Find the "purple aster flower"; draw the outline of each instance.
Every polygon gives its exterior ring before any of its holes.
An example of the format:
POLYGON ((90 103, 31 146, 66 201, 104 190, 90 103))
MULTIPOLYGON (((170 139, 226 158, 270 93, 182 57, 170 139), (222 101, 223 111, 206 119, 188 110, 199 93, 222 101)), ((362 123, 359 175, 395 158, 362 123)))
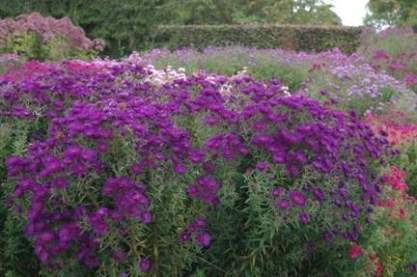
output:
POLYGON ((286 199, 281 199, 277 201, 276 202, 276 206, 280 209, 285 210, 289 208, 290 206, 290 201, 286 199))
POLYGON ((323 201, 325 197, 324 198, 324 194, 323 192, 320 188, 316 188, 313 190, 313 194, 316 199, 317 200, 319 201, 323 201))
POLYGON ((210 174, 214 172, 216 167, 215 168, 215 164, 212 162, 205 162, 203 165, 203 167, 204 171, 208 174, 210 174))
POLYGON ((140 257, 139 264, 139 268, 141 272, 146 273, 150 271, 152 266, 151 260, 147 257, 142 257, 141 259, 140 257))
POLYGON ((61 226, 58 231, 58 235, 59 241, 60 243, 65 245, 75 238, 80 234, 80 229, 78 225, 78 223, 68 223, 61 226))
POLYGON ((141 217, 142 221, 144 224, 148 224, 152 222, 152 216, 151 212, 147 211, 146 211, 142 213, 141 217))
POLYGON ((125 258, 126 257, 126 253, 122 250, 118 250, 114 252, 113 253, 112 258, 118 263, 122 262, 125 258))
POLYGON ((333 238, 333 234, 329 231, 325 231, 322 235, 322 239, 326 242, 330 242, 333 238))
POLYGON ((220 188, 220 184, 213 177, 209 176, 202 176, 197 178, 196 182, 194 184, 190 184, 186 189, 188 194, 191 198, 195 198, 205 203, 212 205, 216 205, 220 202, 217 196, 217 193, 220 188))
POLYGON ((203 161, 205 157, 205 155, 203 151, 198 150, 194 150, 190 153, 190 157, 189 158, 191 162, 195 163, 199 163, 203 161))
POLYGON ((189 231, 190 230, 183 230, 185 231, 181 232, 180 236, 180 240, 183 244, 184 243, 190 240, 191 239, 191 235, 189 231))
POLYGON ((105 208, 101 208, 96 211, 96 212, 89 215, 89 221, 92 228, 95 232, 97 235, 101 236, 107 233, 109 228, 107 223, 105 219, 109 211, 105 208))
POLYGON ((206 219, 205 219, 201 217, 198 217, 194 220, 193 225, 194 225, 199 228, 203 228, 206 227, 207 223, 206 219))
POLYGON ((49 259, 49 253, 41 246, 36 246, 35 249, 35 253, 42 263, 47 263, 49 259))
POLYGON ((309 223, 310 222, 310 218, 309 214, 305 212, 301 212, 299 215, 299 222, 304 225, 309 223))
POLYGON ((55 179, 52 182, 52 186, 59 189, 64 189, 68 184, 68 180, 66 178, 62 177, 59 177, 55 179))
POLYGON ((44 232, 38 236, 38 241, 43 243, 47 243, 53 241, 55 236, 54 235, 52 232, 44 232))
POLYGON ((305 195, 298 191, 291 191, 288 193, 289 197, 293 203, 299 206, 305 206, 306 200, 307 200, 305 195))
POLYGON ((271 193, 274 198, 276 198, 282 196, 284 192, 284 189, 281 187, 277 187, 273 188, 273 189, 271 193))
POLYGON ((176 162, 174 164, 174 169, 175 173, 180 174, 184 174, 186 173, 186 169, 184 165, 182 163, 176 162))
POLYGON ((197 239, 198 244, 203 247, 208 247, 210 245, 211 241, 211 236, 207 232, 203 232, 199 234, 198 234, 196 239, 197 239))
POLYGON ((98 259, 95 257, 91 255, 86 256, 83 260, 83 261, 87 266, 87 267, 91 269, 96 268, 99 264, 98 259))
POLYGON ((262 162, 258 162, 256 165, 256 169, 260 171, 264 171, 264 170, 268 169, 269 165, 269 163, 264 161, 260 161, 262 162))
POLYGON ((134 174, 138 175, 143 173, 144 168, 143 164, 139 163, 135 164, 131 166, 131 170, 134 174))

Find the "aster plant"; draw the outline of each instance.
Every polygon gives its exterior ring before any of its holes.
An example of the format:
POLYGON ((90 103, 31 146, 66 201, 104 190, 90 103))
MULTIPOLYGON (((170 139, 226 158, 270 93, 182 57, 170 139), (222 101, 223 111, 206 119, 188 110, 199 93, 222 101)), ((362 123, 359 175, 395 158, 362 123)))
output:
POLYGON ((39 71, 21 69, 2 77, 0 88, 1 115, 5 124, 26 126, 25 137, 29 144, 17 155, 9 156, 6 163, 8 180, 1 189, 6 192, 8 209, 24 227, 24 234, 30 240, 36 255, 42 265, 42 274, 72 274, 77 271, 85 275, 138 276, 187 276, 193 274, 212 276, 266 276, 300 274, 329 266, 323 261, 317 266, 317 257, 358 241, 365 225, 372 221, 371 213, 381 198, 383 179, 381 173, 385 156, 390 153, 387 139, 374 133, 356 114, 335 110, 305 96, 292 96, 280 81, 257 81, 246 75, 227 76, 199 73, 190 75, 161 72, 149 67, 140 57, 134 56, 121 61, 65 62, 53 65, 32 63, 39 71))

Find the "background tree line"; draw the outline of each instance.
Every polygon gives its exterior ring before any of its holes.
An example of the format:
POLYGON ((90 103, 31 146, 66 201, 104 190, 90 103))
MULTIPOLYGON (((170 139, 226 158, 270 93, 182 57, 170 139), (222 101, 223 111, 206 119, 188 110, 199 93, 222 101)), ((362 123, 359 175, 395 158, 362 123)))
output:
POLYGON ((413 26, 417 31, 417 0, 369 0, 368 7, 370 12, 364 22, 368 25, 380 26, 389 25, 401 26, 408 25, 413 26))
POLYGON ((114 56, 122 56, 133 50, 146 49, 152 46, 153 36, 153 28, 159 24, 229 24, 262 23, 341 25, 341 19, 331 10, 331 6, 319 0, 175 0, 61 0, 0 0, 0 18, 36 11, 44 15, 51 15, 55 17, 69 16, 74 23, 82 27, 91 38, 105 38, 107 45, 105 53, 114 56))
MULTIPOLYGON (((341 25, 341 20, 331 9, 330 0, 316 0, 116 0, 12 0, 0 0, 0 18, 36 11, 44 15, 51 15, 55 17, 69 16, 74 23, 82 27, 91 38, 105 38, 107 45, 105 53, 114 56, 122 56, 134 50, 151 48, 153 39, 153 28, 159 24, 237 24, 264 23, 326 25, 341 25)), ((377 26, 417 24, 417 0, 370 0, 368 4, 369 13, 365 20, 365 24, 377 26)))

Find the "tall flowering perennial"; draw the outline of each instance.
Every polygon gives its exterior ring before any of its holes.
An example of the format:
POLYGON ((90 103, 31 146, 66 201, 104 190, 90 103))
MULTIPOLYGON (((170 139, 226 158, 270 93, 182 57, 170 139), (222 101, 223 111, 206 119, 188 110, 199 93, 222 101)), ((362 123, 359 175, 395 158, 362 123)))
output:
MULTIPOLYGON (((301 233, 307 225, 317 229, 316 234, 342 237, 350 241, 356 241, 374 206, 379 203, 383 178, 378 178, 380 162, 386 151, 387 139, 379 137, 353 113, 349 114, 324 107, 317 101, 304 96, 291 96, 279 81, 256 81, 247 75, 227 76, 199 74, 166 80, 163 84, 153 78, 155 71, 149 69, 138 56, 121 61, 65 62, 54 65, 37 64, 43 71, 39 74, 24 71, 3 77, 0 86, 0 102, 2 115, 7 122, 46 123, 28 135, 32 141, 25 156, 11 156, 7 162, 8 176, 16 184, 8 198, 25 224, 25 233, 32 240, 38 258, 52 270, 67 266, 66 259, 74 259, 99 272, 112 269, 121 272, 149 272, 171 274, 167 269, 184 272, 192 267, 188 264, 191 256, 208 254, 209 264, 214 264, 218 271, 231 260, 222 256, 227 250, 236 253, 250 252, 260 245, 247 238, 250 234, 269 233, 269 229, 256 233, 257 228, 267 228, 263 225, 251 224, 255 211, 264 209, 269 221, 277 223, 278 231, 270 237, 280 239, 281 231, 291 225, 301 233), (252 203, 253 198, 260 199, 261 203, 252 203)), ((270 255, 258 250, 259 255, 270 255)))
MULTIPOLYGON (((53 59, 54 51, 68 53, 66 58, 71 57, 83 56, 82 53, 88 53, 99 52, 104 49, 104 41, 98 39, 94 40, 90 40, 82 29, 74 25, 69 18, 56 19, 52 17, 44 17, 35 11, 34 13, 21 15, 15 18, 7 18, 0 20, 0 51, 10 53, 19 53, 25 58, 34 59, 53 59)), ((62 53, 55 53, 58 55, 62 55, 62 53)))
POLYGON ((416 199, 408 194, 408 187, 405 181, 406 173, 395 167, 391 167, 386 173, 384 177, 385 183, 384 194, 377 206, 372 216, 377 223, 371 227, 369 231, 361 237, 361 245, 353 244, 349 250, 348 255, 354 262, 359 256, 363 256, 363 261, 361 271, 367 272, 369 275, 382 276, 391 272, 399 272, 407 274, 415 274, 417 260, 415 256, 416 241, 415 234, 416 223, 415 219, 416 199))
MULTIPOLYGON (((265 104, 258 106, 261 111, 260 118, 265 117, 271 120, 271 124, 264 130, 253 133, 252 143, 256 150, 261 150, 268 154, 271 163, 284 166, 288 178, 298 180, 297 176, 311 172, 314 177, 306 181, 298 181, 295 188, 284 183, 277 187, 273 191, 274 200, 279 211, 285 215, 294 211, 298 211, 298 221, 302 224, 308 224, 313 216, 308 211, 309 205, 318 205, 326 206, 333 211, 334 220, 341 221, 329 230, 335 235, 341 235, 350 240, 357 239, 360 231, 357 223, 362 218, 370 217, 371 206, 377 204, 381 190, 381 185, 374 176, 370 176, 368 158, 378 159, 382 154, 379 143, 384 143, 374 136, 373 132, 353 116, 346 118, 344 114, 330 110, 322 109, 317 102, 302 98, 295 97, 276 99, 273 104, 286 107, 280 111, 287 110, 287 114, 269 114, 265 104), (287 117, 294 119, 299 113, 301 123, 288 129, 287 117), (320 118, 319 122, 311 122, 306 118, 320 118), (339 177, 333 179, 329 176, 331 172, 339 177), (341 160, 341 155, 347 158, 341 160)), ((253 114, 252 106, 250 110, 253 114)))
POLYGON ((132 221, 146 225, 152 223, 152 214, 150 208, 150 201, 146 193, 146 185, 125 175, 113 176, 107 156, 117 154, 110 152, 116 140, 121 138, 125 133, 134 128, 138 134, 132 143, 134 148, 142 158, 141 162, 146 168, 158 167, 167 157, 177 161, 183 154, 175 154, 176 150, 188 145, 186 138, 180 137, 173 139, 170 135, 178 131, 161 117, 155 121, 156 125, 152 125, 152 119, 142 124, 133 121, 133 111, 138 118, 151 116, 149 109, 151 105, 143 107, 139 100, 135 109, 119 111, 106 108, 106 112, 91 104, 75 104, 63 118, 54 118, 47 141, 34 143, 30 148, 26 158, 11 158, 8 162, 8 174, 18 180, 14 195, 19 198, 29 195, 32 203, 27 210, 28 223, 26 233, 36 242, 36 253, 43 263, 54 264, 58 254, 75 250, 79 259, 92 268, 97 266, 97 257, 92 253, 98 247, 96 241, 110 232, 126 232, 127 224, 132 221), (68 203, 68 199, 77 199, 79 193, 87 195, 87 200, 68 203), (158 123, 169 129, 155 132, 158 123), (86 254, 84 248, 85 244, 97 247, 90 247, 86 254), (84 222, 89 226, 87 230, 80 229, 84 222), (171 149, 162 141, 171 141, 171 149), (63 207, 65 211, 61 216, 59 207, 63 207), (165 157, 162 151, 173 153, 165 157), (78 207, 71 207, 77 203, 78 207), (62 238, 59 234, 66 234, 62 238), (47 207, 56 207, 51 210, 47 207))

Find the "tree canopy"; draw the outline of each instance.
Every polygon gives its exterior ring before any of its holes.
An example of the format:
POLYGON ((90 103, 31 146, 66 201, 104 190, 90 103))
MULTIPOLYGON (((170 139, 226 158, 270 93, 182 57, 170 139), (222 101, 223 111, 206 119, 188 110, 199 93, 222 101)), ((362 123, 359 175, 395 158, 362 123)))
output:
POLYGON ((89 36, 95 38, 105 38, 107 45, 107 53, 117 57, 137 49, 145 49, 151 46, 153 37, 152 29, 159 24, 236 24, 259 23, 298 24, 325 25, 340 25, 342 20, 331 10, 331 6, 320 0, 117 0, 59 0, 0 0, 0 17, 15 16, 27 12, 37 11, 44 15, 50 15, 56 17, 69 16, 75 24, 84 28, 89 36))
POLYGON ((365 22, 369 25, 379 26, 388 25, 394 25, 399 26, 410 25, 417 26, 417 0, 369 0, 368 4, 368 8, 370 12, 366 17, 365 22))

